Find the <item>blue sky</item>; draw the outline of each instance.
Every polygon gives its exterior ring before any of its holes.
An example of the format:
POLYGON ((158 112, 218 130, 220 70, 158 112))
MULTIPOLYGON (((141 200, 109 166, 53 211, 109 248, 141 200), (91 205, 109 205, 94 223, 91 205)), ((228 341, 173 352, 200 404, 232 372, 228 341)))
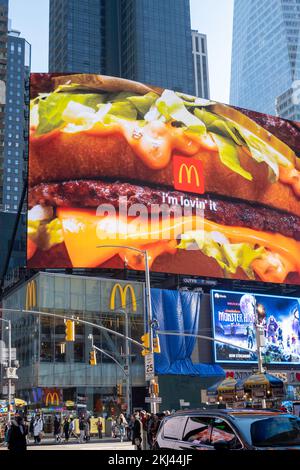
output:
MULTIPOLYGON (((231 47, 233 4, 233 0, 190 0, 191 4, 191 18, 192 28, 207 34, 208 42, 210 90, 212 99, 223 102, 229 102, 230 69, 231 57, 231 47)), ((49 0, 9 0, 9 16, 12 21, 12 28, 21 31, 23 37, 31 43, 32 47, 32 72, 45 72, 48 68, 48 24, 49 4, 49 0)))

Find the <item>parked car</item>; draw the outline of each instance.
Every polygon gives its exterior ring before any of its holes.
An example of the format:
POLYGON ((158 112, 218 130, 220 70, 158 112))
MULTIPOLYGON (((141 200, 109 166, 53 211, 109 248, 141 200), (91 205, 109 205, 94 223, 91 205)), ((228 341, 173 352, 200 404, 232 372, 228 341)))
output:
POLYGON ((164 418, 159 428, 154 446, 155 449, 198 450, 275 450, 293 449, 300 450, 300 418, 292 414, 283 413, 278 410, 230 409, 205 409, 203 410, 196 410, 180 411, 168 417, 164 418))

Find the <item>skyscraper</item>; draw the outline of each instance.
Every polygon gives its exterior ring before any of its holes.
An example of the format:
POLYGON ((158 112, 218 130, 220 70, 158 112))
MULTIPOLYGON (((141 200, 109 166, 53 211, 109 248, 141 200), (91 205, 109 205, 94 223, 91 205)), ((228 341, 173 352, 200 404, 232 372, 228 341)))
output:
POLYGON ((210 96, 209 85, 208 60, 207 49, 207 39, 206 35, 198 32, 199 31, 192 30, 193 59, 194 70, 195 84, 195 90, 196 96, 204 98, 208 100, 210 96))
POLYGON ((4 165, 3 206, 5 210, 16 212, 18 208, 18 204, 23 188, 23 157, 27 151, 27 147, 25 141, 28 123, 28 115, 26 121, 26 111, 25 104, 29 97, 28 95, 29 91, 30 55, 31 49, 30 45, 24 38, 20 37, 20 31, 10 30, 8 36, 8 51, 7 74, 6 106, 5 121, 4 165))
POLYGON ((0 211, 2 207, 3 181, 3 177, 4 145, 5 123, 5 112, 6 90, 6 79, 7 57, 7 40, 8 18, 8 0, 0 0, 0 211))
POLYGON ((252 109, 266 113, 275 114, 275 102, 276 98, 287 91, 299 76, 300 70, 300 49, 299 45, 300 19, 300 0, 235 0, 234 10, 231 75, 231 87, 230 104, 252 109))
POLYGON ((195 90, 193 75, 192 42, 190 20, 190 9, 189 0, 50 0, 49 55, 49 72, 68 72, 99 73, 118 76, 147 83, 179 90, 193 94, 195 90))

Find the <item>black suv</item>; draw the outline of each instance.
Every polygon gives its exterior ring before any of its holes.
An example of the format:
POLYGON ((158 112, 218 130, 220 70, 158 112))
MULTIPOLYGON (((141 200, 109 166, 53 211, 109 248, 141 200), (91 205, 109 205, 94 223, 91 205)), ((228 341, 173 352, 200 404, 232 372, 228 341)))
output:
POLYGON ((234 450, 293 449, 300 450, 300 420, 297 416, 274 410, 234 409, 205 409, 197 410, 180 411, 163 419, 158 431, 154 447, 155 449, 200 450, 234 450))

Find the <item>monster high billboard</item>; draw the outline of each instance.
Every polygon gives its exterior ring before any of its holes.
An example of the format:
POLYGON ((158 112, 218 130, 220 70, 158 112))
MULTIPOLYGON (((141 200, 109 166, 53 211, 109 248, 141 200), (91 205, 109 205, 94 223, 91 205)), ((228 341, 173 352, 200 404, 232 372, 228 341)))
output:
POLYGON ((213 320, 213 330, 214 338, 222 342, 214 342, 215 362, 237 363, 242 362, 257 363, 257 350, 255 330, 255 320, 264 327, 265 345, 263 352, 263 359, 265 363, 278 364, 300 364, 300 299, 296 298, 244 293, 212 290, 211 297, 213 320))

